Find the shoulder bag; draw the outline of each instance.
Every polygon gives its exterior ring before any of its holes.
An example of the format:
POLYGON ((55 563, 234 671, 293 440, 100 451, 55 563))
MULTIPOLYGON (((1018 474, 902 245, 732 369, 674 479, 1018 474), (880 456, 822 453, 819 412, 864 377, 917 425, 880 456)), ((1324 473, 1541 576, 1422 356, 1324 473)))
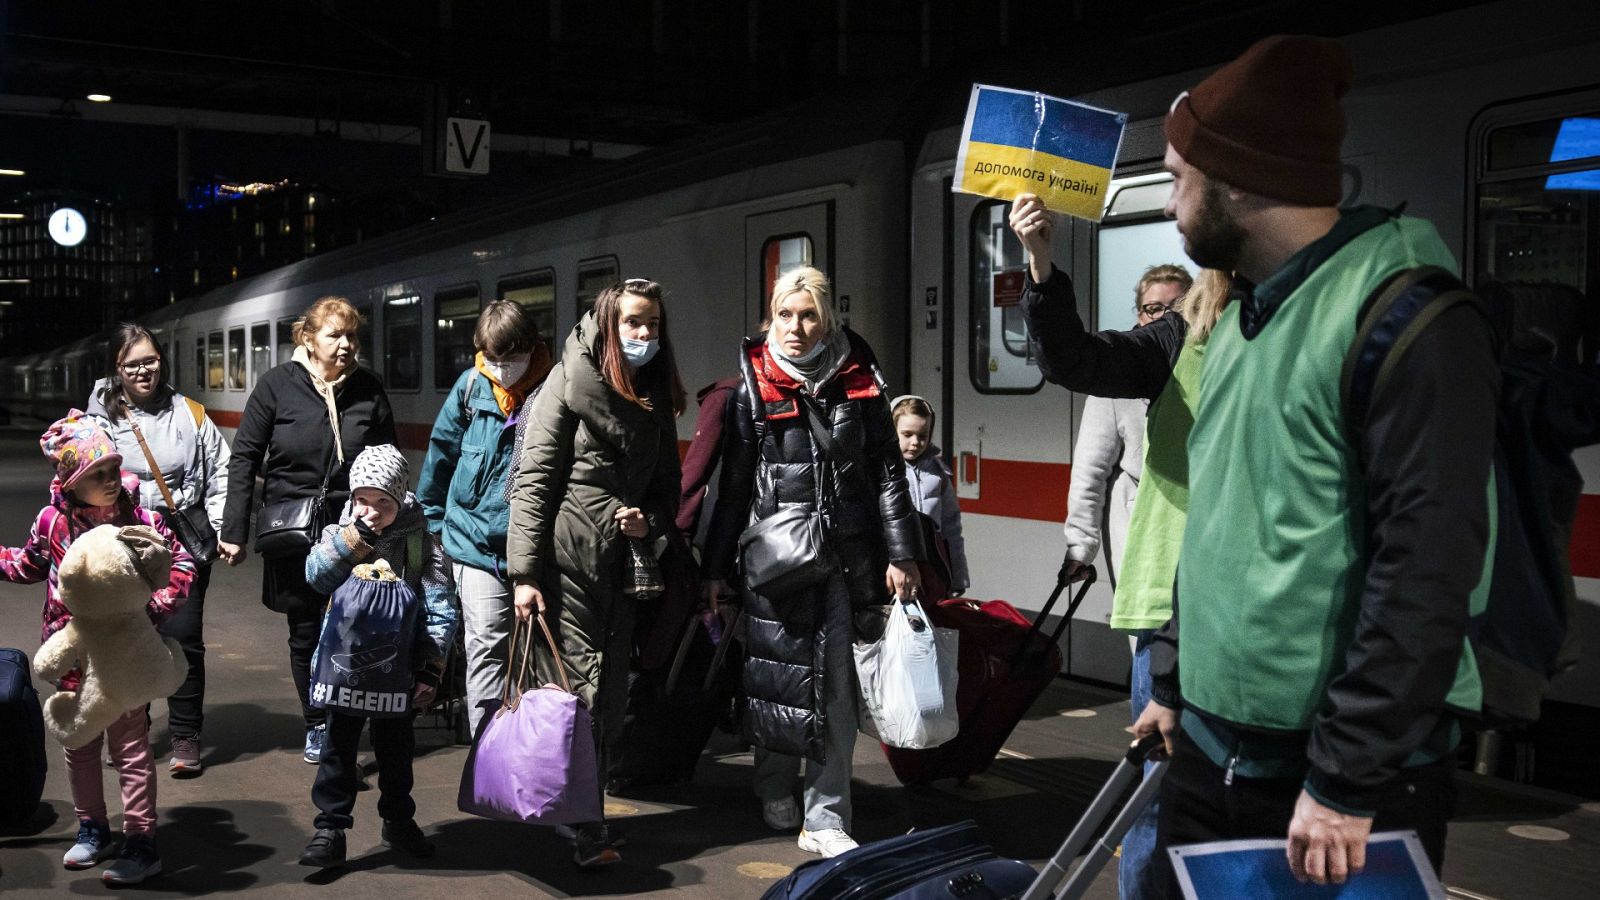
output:
POLYGON ((129 411, 128 421, 169 511, 168 523, 185 549, 199 565, 210 565, 218 556, 218 536, 211 524, 203 501, 187 508, 180 509, 139 427, 129 411))
MULTIPOLYGON (((818 469, 813 478, 816 491, 816 510, 799 506, 784 507, 748 527, 739 537, 740 562, 746 586, 757 594, 772 598, 784 598, 801 592, 825 581, 838 568, 829 547, 823 523, 823 480, 826 474, 818 469)), ((807 415, 808 403, 799 405, 800 416, 811 429, 814 443, 819 431, 807 415)))
POLYGON ((265 558, 279 558, 306 554, 321 536, 321 532, 330 519, 327 507, 328 486, 337 461, 336 453, 330 457, 319 492, 314 496, 291 499, 263 505, 257 516, 255 546, 256 552, 265 558))

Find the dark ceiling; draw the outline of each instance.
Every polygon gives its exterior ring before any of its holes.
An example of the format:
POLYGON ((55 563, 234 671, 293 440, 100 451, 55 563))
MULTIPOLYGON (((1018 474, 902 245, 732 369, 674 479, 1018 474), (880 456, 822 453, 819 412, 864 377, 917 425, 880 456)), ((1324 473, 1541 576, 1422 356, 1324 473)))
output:
POLYGON ((441 93, 457 113, 490 118, 496 133, 652 145, 821 93, 958 69, 977 60, 1045 53, 1068 60, 1123 58, 1154 74, 1215 62, 1260 34, 1291 29, 1335 34, 1471 4, 1441 0, 1397 3, 1260 0, 1114 0, 962 2, 958 0, 520 0, 513 2, 382 0, 248 0, 161 2, 12 0, 6 13, 0 95, 63 99, 80 108, 88 92, 112 94, 117 103, 273 115, 313 120, 333 134, 348 122, 417 127, 430 89, 441 93))

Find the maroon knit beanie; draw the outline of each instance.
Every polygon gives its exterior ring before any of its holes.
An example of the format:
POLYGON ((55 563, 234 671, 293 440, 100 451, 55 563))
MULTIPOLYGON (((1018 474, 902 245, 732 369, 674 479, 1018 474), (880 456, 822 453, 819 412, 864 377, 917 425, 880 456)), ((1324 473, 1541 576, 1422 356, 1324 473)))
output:
POLYGON ((1165 135, 1175 151, 1203 173, 1242 190, 1291 203, 1315 206, 1336 206, 1342 196, 1340 148, 1346 126, 1340 103, 1353 78, 1349 54, 1334 40, 1304 35, 1280 35, 1264 38, 1175 101, 1165 121, 1165 135))

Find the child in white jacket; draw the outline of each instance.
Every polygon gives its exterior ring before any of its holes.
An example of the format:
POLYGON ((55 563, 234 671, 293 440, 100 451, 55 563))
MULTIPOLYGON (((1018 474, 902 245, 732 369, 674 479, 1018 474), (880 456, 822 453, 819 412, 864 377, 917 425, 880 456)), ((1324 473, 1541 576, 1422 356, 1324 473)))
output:
POLYGON ((908 485, 917 508, 934 522, 947 546, 951 576, 951 595, 962 595, 971 584, 965 554, 959 504, 951 474, 938 447, 931 443, 935 415, 931 405, 923 397, 903 394, 891 403, 891 413, 901 452, 906 464, 908 485))

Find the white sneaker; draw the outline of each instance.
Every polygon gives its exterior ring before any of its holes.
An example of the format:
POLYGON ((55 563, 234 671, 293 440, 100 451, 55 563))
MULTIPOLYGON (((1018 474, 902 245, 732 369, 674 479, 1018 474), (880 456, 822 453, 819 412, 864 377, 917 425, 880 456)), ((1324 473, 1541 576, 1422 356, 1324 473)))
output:
POLYGON ((836 829, 828 829, 817 831, 801 830, 797 844, 801 851, 820 854, 824 858, 833 858, 858 847, 858 843, 842 830, 836 829))
POLYGON ((762 804, 762 813, 764 821, 770 828, 780 831, 788 831, 800 827, 802 823, 798 805, 792 796, 775 800, 765 800, 762 804))

